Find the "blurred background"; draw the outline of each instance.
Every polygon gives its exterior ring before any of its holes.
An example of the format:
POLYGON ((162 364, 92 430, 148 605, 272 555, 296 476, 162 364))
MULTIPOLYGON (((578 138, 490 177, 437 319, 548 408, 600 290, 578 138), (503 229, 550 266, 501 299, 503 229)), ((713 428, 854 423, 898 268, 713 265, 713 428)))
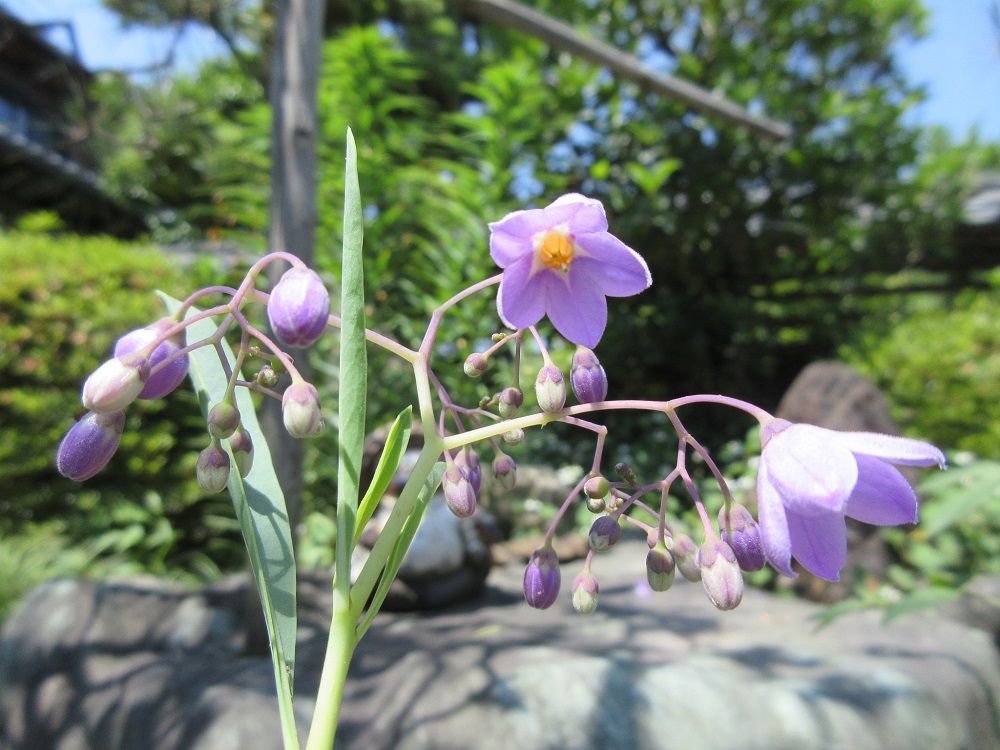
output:
MULTIPOLYGON (((315 263, 333 287, 338 279, 344 130, 351 125, 359 145, 370 325, 412 345, 440 300, 493 272, 485 222, 575 190, 603 200, 614 232, 648 259, 655 285, 640 297, 611 301, 609 328, 597 352, 608 368, 612 397, 665 398, 696 392, 723 392, 774 409, 797 374, 812 362, 839 358, 876 383, 903 433, 933 441, 948 451, 957 468, 925 485, 924 527, 885 533, 892 564, 880 573, 854 571, 853 594, 869 604, 928 589, 944 598, 974 576, 1000 565, 1000 6, 986 0, 773 0, 532 0, 527 4, 659 72, 676 76, 792 129, 782 141, 718 119, 482 14, 481 3, 438 0, 328 1, 319 62, 315 263)), ((122 334, 158 317, 155 288, 176 295, 234 278, 266 248, 271 194, 273 5, 255 0, 1 0, 0 5, 0 589, 0 616, 39 580, 59 574, 102 576, 145 572, 187 581, 212 579, 245 563, 228 496, 203 496, 194 481, 194 462, 206 436, 193 396, 183 392, 132 409, 121 449, 105 472, 83 486, 58 478, 52 460, 60 437, 81 413, 78 388, 122 334)), ((332 560, 335 430, 307 446, 298 530, 301 565, 320 568, 332 560)), ((497 328, 493 297, 477 297, 448 319, 437 369, 454 393, 477 401, 484 386, 461 378, 461 361, 497 328)), ((659 422, 615 416, 606 457, 652 473, 671 460, 675 443, 659 422)), ((712 408, 685 416, 689 428, 724 459, 730 476, 752 478, 754 447, 747 421, 712 408)), ((391 420, 411 390, 407 369, 372 351, 371 428, 391 420)), ((590 439, 548 429, 511 453, 521 463, 543 458, 555 467, 589 460, 590 439)), ((538 532, 554 509, 516 491, 491 506, 512 534, 538 532)), ((315 378, 328 405, 336 394, 335 340, 311 354, 315 378)), ((572 352, 555 344, 558 362, 567 366, 572 352)))

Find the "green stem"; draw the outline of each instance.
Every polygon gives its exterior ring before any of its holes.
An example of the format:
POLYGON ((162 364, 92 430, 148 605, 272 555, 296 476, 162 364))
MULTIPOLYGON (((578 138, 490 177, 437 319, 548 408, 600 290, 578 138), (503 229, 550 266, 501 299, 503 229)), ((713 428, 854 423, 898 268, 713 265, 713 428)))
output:
POLYGON ((350 598, 345 598, 340 590, 335 589, 330 633, 314 712, 305 750, 332 750, 339 718, 339 713, 355 643, 354 638, 354 618, 351 613, 350 598))

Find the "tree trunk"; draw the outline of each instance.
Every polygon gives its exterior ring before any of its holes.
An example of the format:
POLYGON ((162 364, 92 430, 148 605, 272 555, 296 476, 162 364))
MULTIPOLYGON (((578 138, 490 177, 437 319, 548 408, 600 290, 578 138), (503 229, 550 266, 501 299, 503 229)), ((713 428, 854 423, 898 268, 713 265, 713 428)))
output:
MULTIPOLYGON (((308 264, 313 264, 316 225, 317 89, 321 60, 324 0, 276 0, 277 10, 269 96, 272 112, 272 164, 269 243, 270 251, 282 250, 295 254, 308 264)), ((304 446, 302 441, 290 438, 283 428, 280 404, 268 398, 260 415, 278 477, 284 492, 294 539, 301 512, 304 446)), ((305 355, 299 355, 295 361, 305 377, 310 377, 305 355)), ((271 278, 274 282, 286 268, 275 264, 271 278)))

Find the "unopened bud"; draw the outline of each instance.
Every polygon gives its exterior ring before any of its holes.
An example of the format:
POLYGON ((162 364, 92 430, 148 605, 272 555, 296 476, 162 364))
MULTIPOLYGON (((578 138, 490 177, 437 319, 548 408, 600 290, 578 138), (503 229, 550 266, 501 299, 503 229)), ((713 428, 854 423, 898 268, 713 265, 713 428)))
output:
POLYGON ((472 449, 466 446, 457 453, 455 457, 455 464, 464 471, 475 494, 478 498, 481 489, 482 475, 480 460, 477 453, 472 449))
MULTIPOLYGON (((176 389, 186 376, 188 369, 188 355, 184 354, 173 359, 147 378, 137 398, 145 400, 153 400, 162 398, 176 389)), ((171 318, 163 318, 149 326, 131 331, 116 342, 114 350, 115 357, 122 357, 143 348, 151 343, 175 323, 171 318)), ((178 333, 158 345, 149 356, 149 367, 152 371, 161 363, 174 355, 184 346, 182 334, 178 333)))
POLYGON ((599 514, 604 512, 607 508, 605 499, 600 497, 596 498, 588 497, 586 503, 587 510, 594 514, 599 514))
POLYGON ((286 429, 292 437, 301 438, 306 438, 314 436, 320 433, 324 426, 324 422, 316 389, 312 384, 302 381, 292 383, 285 391, 282 400, 283 421, 286 429))
POLYGON ((606 374, 598 359, 592 350, 582 346, 578 346, 573 358, 570 379, 573 391, 579 403, 594 403, 602 401, 607 397, 608 385, 606 374))
POLYGON ((86 379, 82 391, 82 403, 88 410, 99 413, 121 412, 136 399, 142 391, 149 372, 149 364, 148 360, 136 354, 127 354, 121 357, 115 357, 105 362, 86 379))
POLYGON ((560 587, 560 573, 558 557, 550 544, 534 551, 525 570, 523 588, 526 601, 532 607, 538 609, 545 609, 551 606, 557 598, 560 587))
POLYGON ((605 551, 614 545, 620 540, 622 532, 616 516, 606 515, 595 520, 589 531, 588 538, 590 548, 596 552, 605 551))
POLYGON ((252 441, 250 435, 245 429, 239 428, 229 440, 229 445, 232 452, 236 465, 241 477, 246 477, 249 473, 252 467, 254 454, 252 441))
POLYGON ((671 586, 675 577, 675 559, 672 551, 673 541, 670 537, 666 538, 648 551, 646 559, 647 580, 651 589, 658 592, 667 591, 671 586))
POLYGON ((749 510, 744 506, 734 503, 727 514, 724 506, 720 511, 718 519, 722 538, 732 549, 741 568, 745 571, 756 571, 764 567, 765 559, 759 527, 749 510))
POLYGON ((730 610, 739 605, 743 594, 743 577, 734 553, 728 544, 717 538, 709 538, 700 548, 698 554, 702 583, 712 603, 720 610, 730 610))
POLYGON ((674 545, 673 552, 677 568, 688 581, 695 582, 701 580, 701 571, 698 558, 698 549, 691 537, 685 534, 677 534, 674 538, 674 545))
POLYGON ((523 394, 521 390, 515 387, 507 387, 502 390, 498 397, 498 409, 500 416, 507 420, 516 417, 523 402, 523 394))
POLYGON ((323 333, 327 325, 330 306, 329 295, 321 279, 315 271, 304 267, 293 267, 283 274, 271 292, 267 305, 267 314, 271 327, 279 341, 289 347, 304 348, 313 344, 323 333))
POLYGON ((240 414, 235 405, 227 401, 223 401, 214 405, 209 411, 207 421, 209 433, 212 437, 222 439, 230 437, 240 425, 240 414))
POLYGON ((584 485, 584 492, 590 498, 597 499, 604 498, 610 493, 610 485, 608 481, 605 477, 599 475, 589 478, 584 485))
POLYGON ((565 404, 566 396, 566 385, 562 371, 554 365, 546 365, 541 368, 537 376, 535 386, 536 397, 539 408, 545 413, 554 413, 562 410, 565 404))
POLYGON ((213 494, 219 492, 227 486, 230 470, 230 460, 228 455, 215 440, 214 441, 199 454, 196 466, 197 483, 204 491, 213 494))
POLYGON ((503 433, 502 438, 504 442, 510 445, 518 445, 524 440, 524 430, 520 428, 517 428, 503 433))
POLYGON ((464 372, 468 377, 477 378, 481 377, 488 370, 488 358, 479 352, 474 352, 466 358, 463 366, 464 372))
POLYGON ((635 472, 629 465, 623 462, 619 462, 615 466, 616 473, 629 484, 634 485, 637 483, 635 472))
POLYGON ((589 569, 585 569, 575 577, 572 586, 572 604, 575 611, 581 614, 591 614, 597 609, 599 588, 597 579, 590 573, 589 569))
POLYGON ((463 518, 471 516, 476 510, 477 505, 476 494, 464 470, 452 462, 445 470, 442 485, 446 503, 456 517, 463 518))
POLYGON ((116 412, 101 414, 90 412, 78 421, 66 434, 60 444, 57 452, 56 463, 58 471, 69 479, 82 482, 92 477, 105 467, 117 450, 124 427, 125 419, 124 413, 116 412))
POLYGON ((516 484, 516 463, 509 455, 502 453, 496 457, 493 463, 493 473, 503 488, 508 491, 514 488, 516 484))
POLYGON ((279 383, 279 376, 271 364, 265 364, 258 372, 255 379, 260 386, 267 388, 273 388, 279 383))

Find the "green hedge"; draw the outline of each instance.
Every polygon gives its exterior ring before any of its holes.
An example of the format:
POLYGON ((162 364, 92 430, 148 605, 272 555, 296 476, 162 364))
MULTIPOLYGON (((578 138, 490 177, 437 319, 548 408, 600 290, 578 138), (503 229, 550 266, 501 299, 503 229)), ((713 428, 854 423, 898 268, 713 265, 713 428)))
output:
POLYGON ((929 295, 914 298, 888 318, 890 331, 873 330, 862 335, 858 344, 842 349, 842 356, 874 381, 887 396, 893 408, 895 417, 908 433, 930 440, 946 448, 971 451, 988 458, 1000 458, 1000 271, 1000 267, 988 275, 990 289, 968 289, 953 296, 929 295))
POLYGON ((119 242, 111 238, 15 231, 0 233, 0 266, 5 270, 0 285, 0 483, 0 531, 7 547, 40 534, 61 544, 85 549, 88 563, 120 562, 120 567, 157 573, 210 575, 239 564, 243 554, 229 502, 224 495, 204 497, 193 480, 196 455, 207 439, 193 396, 183 387, 162 402, 141 402, 130 408, 121 447, 106 470, 83 485, 63 479, 54 470, 54 455, 62 435, 84 411, 79 399, 80 384, 109 355, 117 337, 162 315, 153 290, 160 288, 180 297, 195 286, 152 246, 119 242))

